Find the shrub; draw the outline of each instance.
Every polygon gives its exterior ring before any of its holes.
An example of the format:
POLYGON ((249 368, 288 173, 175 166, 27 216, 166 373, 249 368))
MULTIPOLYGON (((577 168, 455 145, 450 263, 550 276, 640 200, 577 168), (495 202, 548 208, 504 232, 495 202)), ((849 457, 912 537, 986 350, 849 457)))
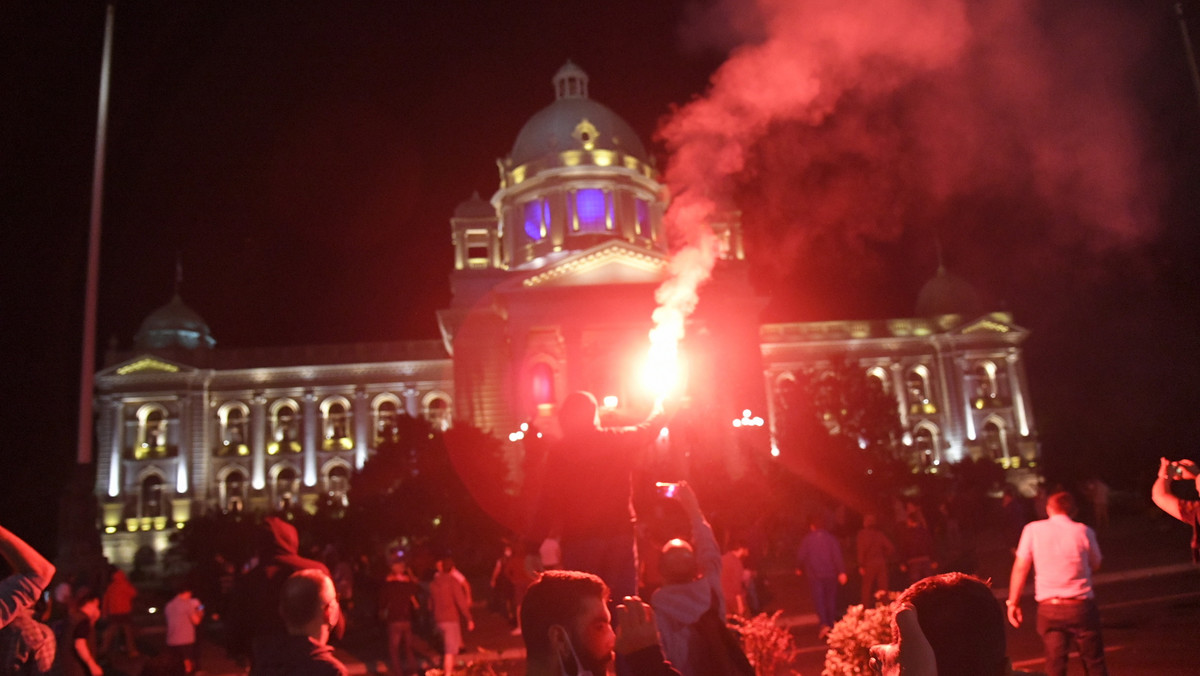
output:
POLYGON ((777 621, 782 611, 778 611, 769 616, 763 613, 748 619, 732 618, 731 628, 738 633, 743 650, 755 670, 756 676, 797 675, 792 665, 797 653, 792 634, 777 621))
POLYGON ((893 613, 891 601, 897 596, 894 592, 882 597, 877 597, 876 607, 866 608, 862 605, 855 605, 848 608, 846 613, 833 627, 827 637, 827 650, 822 676, 871 676, 869 648, 873 645, 892 642, 891 624, 893 613))

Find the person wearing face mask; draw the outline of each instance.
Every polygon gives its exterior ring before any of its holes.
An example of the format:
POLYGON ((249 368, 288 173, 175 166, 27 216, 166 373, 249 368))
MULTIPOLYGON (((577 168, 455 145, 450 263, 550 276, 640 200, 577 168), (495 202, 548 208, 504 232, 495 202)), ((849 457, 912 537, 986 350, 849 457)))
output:
POLYGON ((617 628, 615 632, 608 604, 610 592, 607 585, 597 576, 583 571, 547 571, 529 587, 520 610, 520 618, 527 655, 527 676, 605 676, 618 653, 625 659, 632 676, 681 676, 663 657, 651 608, 636 597, 627 597, 617 607, 617 628))

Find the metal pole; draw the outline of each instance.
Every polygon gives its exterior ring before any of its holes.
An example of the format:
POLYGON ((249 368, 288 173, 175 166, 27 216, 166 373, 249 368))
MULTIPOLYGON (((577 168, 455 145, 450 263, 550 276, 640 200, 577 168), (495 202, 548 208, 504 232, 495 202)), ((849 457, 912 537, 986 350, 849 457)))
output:
POLYGON ((1191 39, 1184 14, 1183 6, 1182 2, 1176 2, 1175 9, 1178 18, 1193 85, 1194 91, 1197 97, 1198 104, 1200 104, 1200 70, 1198 70, 1197 63, 1191 39))
POLYGON ((99 96, 92 190, 83 330, 79 406, 77 461, 79 465, 90 465, 93 460, 93 398, 99 261, 107 120, 112 43, 115 8, 110 2, 106 9, 105 30, 99 96))

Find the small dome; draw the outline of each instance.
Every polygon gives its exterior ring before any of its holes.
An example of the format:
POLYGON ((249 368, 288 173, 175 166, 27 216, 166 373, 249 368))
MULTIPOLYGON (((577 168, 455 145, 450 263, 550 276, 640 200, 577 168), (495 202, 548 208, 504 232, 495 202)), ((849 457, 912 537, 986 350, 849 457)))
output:
POLYGON ((920 317, 933 317, 954 314, 972 318, 983 314, 984 310, 979 293, 972 285, 962 278, 946 271, 944 267, 939 266, 937 274, 923 286, 918 296, 916 314, 920 317))
POLYGON ((455 208, 454 215, 455 218, 473 219, 493 219, 497 217, 495 208, 488 202, 482 199, 477 191, 468 199, 463 201, 455 208))
POLYGON ((609 108, 588 98, 587 90, 588 78, 582 69, 568 61, 553 78, 557 100, 531 117, 517 136, 510 157, 512 164, 518 166, 540 157, 574 149, 593 149, 618 150, 648 162, 645 148, 632 127, 609 108))
POLYGON ((201 348, 211 348, 216 344, 208 326, 199 314, 184 304, 177 292, 170 302, 151 313, 142 323, 135 337, 135 344, 140 349, 160 349, 174 347, 180 347, 190 350, 201 348))

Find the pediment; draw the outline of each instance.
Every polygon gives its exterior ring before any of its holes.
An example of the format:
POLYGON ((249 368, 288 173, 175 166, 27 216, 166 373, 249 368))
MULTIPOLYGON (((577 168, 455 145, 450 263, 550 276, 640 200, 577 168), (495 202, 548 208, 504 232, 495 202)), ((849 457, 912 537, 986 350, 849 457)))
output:
POLYGON ((139 374, 170 374, 194 371, 194 367, 178 363, 151 354, 141 354, 111 366, 99 372, 98 376, 123 376, 139 374))
POLYGON ((522 289, 612 285, 617 284, 656 284, 666 279, 668 262, 665 255, 618 241, 610 242, 573 254, 503 285, 506 292, 522 289))

